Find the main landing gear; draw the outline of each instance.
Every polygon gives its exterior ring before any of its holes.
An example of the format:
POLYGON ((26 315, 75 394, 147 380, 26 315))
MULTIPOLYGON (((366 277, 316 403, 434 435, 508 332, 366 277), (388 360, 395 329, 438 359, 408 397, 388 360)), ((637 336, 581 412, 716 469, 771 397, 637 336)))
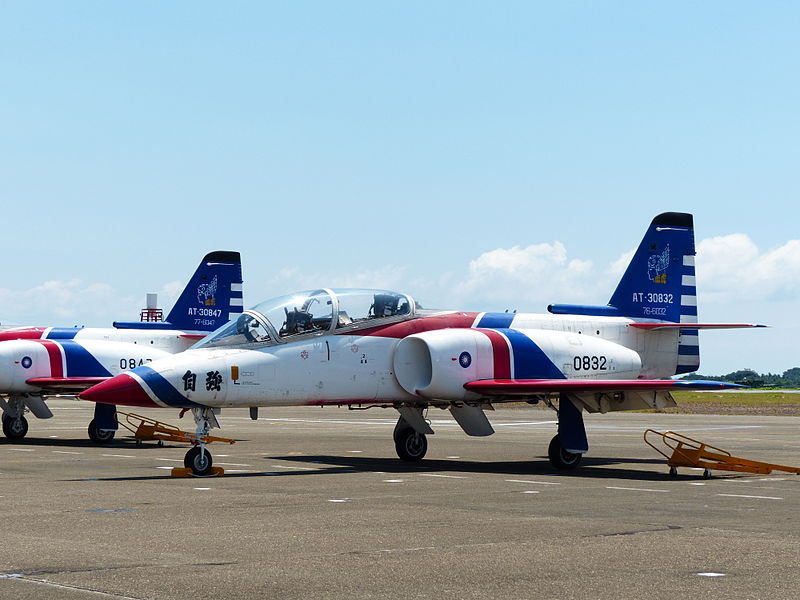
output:
POLYGON ((25 437, 28 431, 28 423, 24 415, 26 408, 22 398, 12 396, 6 401, 0 397, 0 403, 3 409, 2 420, 2 431, 9 440, 19 440, 25 437))
POLYGON ((116 410, 116 406, 102 403, 95 403, 94 412, 94 417, 90 422, 87 429, 90 440, 97 444, 106 444, 114 439, 116 431, 119 427, 116 410))
POLYGON ((548 448, 548 456, 551 463, 556 469, 563 470, 567 470, 576 468, 580 464, 583 454, 570 452, 563 447, 561 443, 558 434, 552 438, 548 448))
POLYGON ((105 444, 114 439, 116 432, 112 429, 104 429, 99 427, 96 420, 92 419, 89 424, 87 429, 88 435, 91 441, 97 444, 105 444))
POLYGON ((28 431, 28 423, 25 417, 21 415, 14 417, 4 414, 2 418, 2 430, 6 437, 11 440, 18 440, 25 437, 28 431))
POLYGON ((583 453, 588 452, 588 442, 582 415, 582 410, 576 406, 569 398, 567 394, 561 393, 557 410, 548 400, 548 405, 558 413, 558 434, 552 438, 548 448, 548 456, 551 463, 557 470, 570 470, 575 468, 580 464, 583 453))

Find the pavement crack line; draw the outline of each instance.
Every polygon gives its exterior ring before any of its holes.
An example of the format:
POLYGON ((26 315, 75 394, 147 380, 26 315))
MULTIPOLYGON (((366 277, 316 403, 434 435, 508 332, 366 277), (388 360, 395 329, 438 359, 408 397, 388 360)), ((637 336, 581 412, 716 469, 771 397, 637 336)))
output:
POLYGON ((583 536, 584 539, 609 537, 634 535, 646 533, 653 533, 677 530, 682 530, 684 527, 678 526, 666 525, 668 526, 652 529, 642 529, 626 531, 613 532, 583 536))

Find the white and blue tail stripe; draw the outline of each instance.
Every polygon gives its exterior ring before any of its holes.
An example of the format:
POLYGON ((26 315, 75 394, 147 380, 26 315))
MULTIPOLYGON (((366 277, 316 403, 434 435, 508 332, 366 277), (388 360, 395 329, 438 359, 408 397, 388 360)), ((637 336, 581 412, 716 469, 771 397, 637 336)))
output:
MULTIPOLYGON (((695 269, 695 255, 683 255, 683 273, 681 279, 680 323, 698 323, 697 299, 695 269)), ((700 363, 699 344, 699 329, 681 329, 678 342, 678 359, 676 369, 676 374, 688 373, 697 371, 700 363)))

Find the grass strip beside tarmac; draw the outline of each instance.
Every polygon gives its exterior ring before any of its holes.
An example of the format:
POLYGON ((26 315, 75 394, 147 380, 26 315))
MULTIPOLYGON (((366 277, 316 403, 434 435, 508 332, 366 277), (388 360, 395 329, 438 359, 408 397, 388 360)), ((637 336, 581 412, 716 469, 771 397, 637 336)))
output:
POLYGON ((659 412, 683 414, 719 414, 800 416, 800 394, 796 390, 788 391, 773 390, 769 391, 755 390, 746 391, 712 392, 678 391, 671 393, 679 406, 659 412))

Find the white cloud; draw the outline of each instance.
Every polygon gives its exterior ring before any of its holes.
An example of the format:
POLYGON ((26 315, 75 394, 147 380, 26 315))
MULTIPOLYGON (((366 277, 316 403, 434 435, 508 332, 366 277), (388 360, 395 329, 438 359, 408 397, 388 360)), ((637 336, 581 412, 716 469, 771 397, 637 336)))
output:
POLYGON ((453 288, 453 293, 461 300, 468 300, 470 304, 481 303, 491 310, 510 308, 522 310, 542 310, 545 304, 553 302, 583 302, 591 300, 598 288, 598 278, 592 274, 594 268, 592 260, 569 257, 566 247, 559 241, 522 247, 500 248, 482 254, 468 264, 466 276, 453 288))
POLYGON ((84 284, 79 278, 65 281, 51 280, 26 290, 0 289, 0 320, 3 324, 14 323, 24 325, 61 325, 65 326, 80 325, 88 317, 93 318, 97 316, 107 319, 109 311, 120 307, 120 299, 114 295, 113 288, 105 283, 94 283, 84 284), (42 314, 47 316, 42 321, 42 314))
POLYGON ((738 233, 701 240, 697 247, 697 267, 698 293, 708 302, 739 300, 787 299, 795 297, 800 293, 800 240, 790 240, 778 247, 762 252, 746 234, 738 233))
POLYGON ((607 274, 611 277, 617 280, 621 278, 627 268, 637 249, 634 248, 624 253, 606 269, 607 274))

